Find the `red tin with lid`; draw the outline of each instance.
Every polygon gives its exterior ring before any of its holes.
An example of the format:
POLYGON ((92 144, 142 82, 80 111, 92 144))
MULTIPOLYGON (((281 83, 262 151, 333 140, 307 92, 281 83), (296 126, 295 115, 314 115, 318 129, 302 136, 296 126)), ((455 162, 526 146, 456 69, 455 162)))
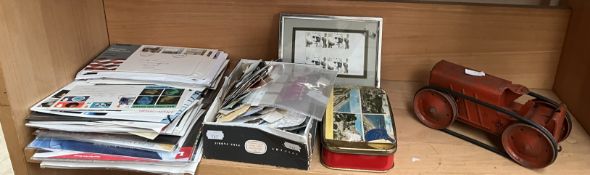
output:
POLYGON ((322 163, 328 168, 339 169, 367 171, 386 171, 392 168, 394 164, 394 153, 397 147, 397 142, 393 117, 387 96, 383 90, 373 87, 335 87, 329 101, 323 126, 323 134, 321 156, 322 163))

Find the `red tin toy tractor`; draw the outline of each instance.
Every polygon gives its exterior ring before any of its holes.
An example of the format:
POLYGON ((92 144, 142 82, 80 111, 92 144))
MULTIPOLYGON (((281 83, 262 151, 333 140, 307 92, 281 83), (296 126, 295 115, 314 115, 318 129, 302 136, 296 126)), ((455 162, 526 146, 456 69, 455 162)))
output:
POLYGON ((559 149, 558 142, 565 140, 570 133, 572 125, 566 106, 530 91, 525 87, 491 75, 442 60, 435 65, 430 74, 429 85, 419 90, 416 94, 414 100, 414 111, 418 119, 425 125, 434 129, 439 129, 465 140, 510 158, 521 165, 528 168, 543 168, 555 161, 559 149), (502 151, 473 139, 447 129, 456 120, 496 136, 500 136, 500 142, 505 151, 502 151), (514 101, 524 95, 535 97, 523 104, 514 101))

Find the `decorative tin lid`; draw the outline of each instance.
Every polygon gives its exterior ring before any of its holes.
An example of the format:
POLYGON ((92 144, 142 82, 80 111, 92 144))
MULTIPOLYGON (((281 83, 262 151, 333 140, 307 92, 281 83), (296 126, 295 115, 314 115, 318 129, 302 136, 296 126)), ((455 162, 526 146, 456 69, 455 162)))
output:
POLYGON ((387 95, 383 90, 373 87, 351 87, 335 86, 329 100, 324 121, 323 145, 330 150, 336 152, 354 154, 383 155, 391 154, 396 151, 397 143, 394 122, 387 95))

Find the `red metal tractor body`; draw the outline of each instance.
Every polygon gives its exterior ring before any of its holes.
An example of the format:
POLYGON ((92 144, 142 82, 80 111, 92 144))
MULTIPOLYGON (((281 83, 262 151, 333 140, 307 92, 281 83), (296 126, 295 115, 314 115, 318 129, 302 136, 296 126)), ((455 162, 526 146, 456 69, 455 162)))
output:
POLYGON ((555 160, 558 150, 557 143, 567 138, 571 129, 571 125, 566 106, 529 91, 526 87, 511 82, 485 73, 448 62, 443 60, 435 65, 430 73, 429 85, 417 92, 414 101, 414 108, 417 118, 427 126, 436 129, 444 129, 451 125, 455 120, 459 121, 497 136, 501 137, 502 146, 508 155, 519 164, 531 168, 541 168, 549 165, 555 160), (528 95, 535 97, 522 104, 515 101, 523 95, 528 95))

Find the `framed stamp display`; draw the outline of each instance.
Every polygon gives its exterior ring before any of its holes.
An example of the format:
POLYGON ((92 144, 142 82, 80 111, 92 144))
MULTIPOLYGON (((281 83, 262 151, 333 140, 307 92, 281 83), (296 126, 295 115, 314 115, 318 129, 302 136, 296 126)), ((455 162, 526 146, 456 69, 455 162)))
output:
POLYGON ((327 16, 323 15, 309 15, 281 14, 280 20, 279 53, 279 58, 285 62, 312 65, 339 72, 336 84, 358 85, 380 87, 380 71, 382 24, 382 18, 374 17, 327 16))

